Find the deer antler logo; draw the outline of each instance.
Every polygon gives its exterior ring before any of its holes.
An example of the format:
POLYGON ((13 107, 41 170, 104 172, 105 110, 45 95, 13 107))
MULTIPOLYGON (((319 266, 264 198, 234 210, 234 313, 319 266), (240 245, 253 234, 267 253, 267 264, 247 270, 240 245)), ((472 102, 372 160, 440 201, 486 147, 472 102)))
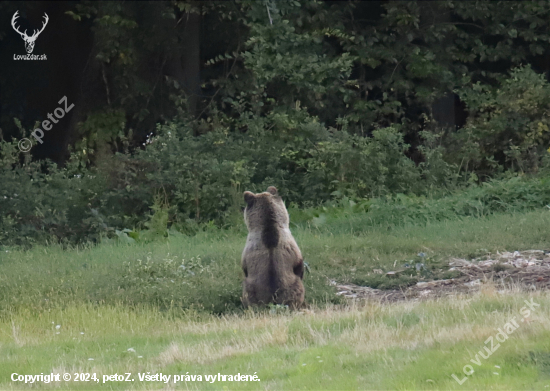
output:
POLYGON ((37 38, 46 26, 49 20, 48 16, 45 12, 45 20, 42 27, 39 31, 37 30, 33 30, 35 31, 32 36, 29 37, 26 33, 27 29, 23 33, 19 31, 15 23, 17 18, 19 17, 17 10, 12 18, 11 23, 13 28, 16 32, 20 34, 24 41, 26 50, 28 54, 31 54, 34 48, 35 42, 37 38))

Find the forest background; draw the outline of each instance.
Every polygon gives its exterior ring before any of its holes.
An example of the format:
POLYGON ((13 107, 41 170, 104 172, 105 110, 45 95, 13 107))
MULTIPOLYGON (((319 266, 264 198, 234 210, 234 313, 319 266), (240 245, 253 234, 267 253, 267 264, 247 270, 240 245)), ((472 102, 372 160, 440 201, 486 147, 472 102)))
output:
MULTIPOLYGON (((295 224, 306 221, 323 224, 327 207, 341 204, 363 213, 373 213, 390 205, 419 204, 499 180, 501 192, 473 191, 475 203, 439 209, 434 218, 450 213, 466 215, 478 213, 480 204, 495 212, 502 208, 502 195, 514 186, 513 198, 535 208, 547 204, 549 156, 550 60, 550 3, 543 1, 373 1, 281 1, 37 2, 1 2, 0 7, 0 138, 0 247, 26 247, 40 243, 74 244, 113 239, 131 241, 170 236, 170 232, 192 235, 209 227, 242 226, 241 204, 243 190, 262 191, 274 184, 286 200, 295 224), (17 147, 57 106, 63 95, 76 106, 27 154, 17 147), (23 42, 9 22, 18 10, 20 31, 38 29, 46 12, 50 22, 36 41, 35 54, 47 53, 47 61, 14 61, 14 54, 25 54, 23 42), (536 187, 528 178, 540 178, 536 187)), ((379 220, 407 218, 399 215, 380 213, 379 220)))

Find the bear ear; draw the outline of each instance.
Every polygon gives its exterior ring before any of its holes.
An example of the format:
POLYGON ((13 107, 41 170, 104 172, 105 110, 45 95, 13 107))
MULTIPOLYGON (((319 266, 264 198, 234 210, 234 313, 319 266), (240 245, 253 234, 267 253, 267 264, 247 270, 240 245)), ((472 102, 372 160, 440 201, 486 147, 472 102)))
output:
POLYGON ((244 194, 244 199, 247 204, 247 205, 251 206, 254 202, 255 198, 255 196, 252 192, 248 191, 245 191, 244 194))
POLYGON ((277 195, 277 189, 273 186, 271 186, 267 188, 267 192, 273 195, 277 195))

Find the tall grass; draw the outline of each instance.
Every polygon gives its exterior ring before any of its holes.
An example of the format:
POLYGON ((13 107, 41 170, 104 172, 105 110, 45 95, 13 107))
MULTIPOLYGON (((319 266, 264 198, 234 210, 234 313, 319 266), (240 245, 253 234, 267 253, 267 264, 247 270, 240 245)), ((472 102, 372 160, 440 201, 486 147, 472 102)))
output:
POLYGON ((422 225, 449 220, 485 217, 493 214, 522 212, 550 208, 550 177, 545 176, 538 178, 513 177, 509 179, 491 181, 441 197, 410 196, 401 194, 385 198, 379 198, 357 202, 345 198, 337 202, 329 203, 323 207, 306 209, 291 209, 291 221, 297 226, 312 226, 333 233, 359 233, 372 228, 381 228, 389 230, 407 225, 422 225))
MULTIPOLYGON (((244 232, 215 230, 193 236, 172 236, 165 242, 125 244, 118 243, 96 246, 81 247, 65 250, 59 246, 36 247, 28 251, 3 250, 0 254, 0 316, 4 316, 14 310, 23 308, 40 312, 77 303, 124 305, 131 307, 147 304, 164 311, 198 310, 218 314, 242 311, 240 302, 242 273, 240 266, 240 256, 246 237, 244 232)), ((543 210, 527 213, 497 214, 481 218, 467 218, 391 228, 372 227, 359 230, 353 235, 346 233, 334 233, 322 228, 300 227, 293 230, 310 270, 305 276, 306 300, 309 304, 336 303, 341 301, 328 281, 350 282, 381 288, 396 288, 414 283, 422 277, 412 273, 395 280, 373 273, 373 269, 392 270, 416 258, 419 251, 426 254, 426 263, 436 278, 445 278, 447 259, 452 256, 472 257, 499 250, 519 250, 533 248, 547 248, 550 241, 550 211, 543 210)))

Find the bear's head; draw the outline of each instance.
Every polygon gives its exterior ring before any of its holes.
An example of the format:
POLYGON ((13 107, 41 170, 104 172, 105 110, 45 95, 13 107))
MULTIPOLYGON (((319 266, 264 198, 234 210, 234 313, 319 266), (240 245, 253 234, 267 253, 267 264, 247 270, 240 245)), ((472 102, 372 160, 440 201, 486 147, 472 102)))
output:
POLYGON ((289 227, 289 216, 282 198, 279 196, 276 187, 270 186, 265 192, 255 194, 249 191, 244 192, 244 199, 247 205, 244 211, 244 219, 249 232, 271 230, 278 227, 283 229, 289 227))

